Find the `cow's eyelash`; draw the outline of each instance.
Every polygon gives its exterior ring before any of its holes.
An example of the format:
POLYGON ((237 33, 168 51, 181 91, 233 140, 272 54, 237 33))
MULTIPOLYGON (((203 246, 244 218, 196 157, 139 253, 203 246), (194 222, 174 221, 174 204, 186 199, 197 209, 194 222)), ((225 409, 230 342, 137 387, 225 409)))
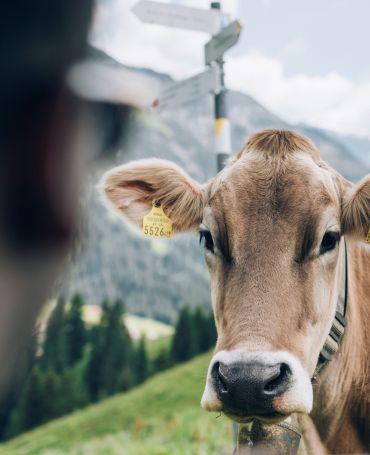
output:
POLYGON ((335 249, 340 239, 340 232, 336 231, 327 231, 322 238, 320 246, 320 255, 324 254, 335 249))
POLYGON ((201 244, 204 239, 204 245, 207 250, 212 252, 213 254, 214 252, 214 245, 213 238, 209 230, 201 229, 199 232, 200 237, 199 238, 199 243, 201 244))

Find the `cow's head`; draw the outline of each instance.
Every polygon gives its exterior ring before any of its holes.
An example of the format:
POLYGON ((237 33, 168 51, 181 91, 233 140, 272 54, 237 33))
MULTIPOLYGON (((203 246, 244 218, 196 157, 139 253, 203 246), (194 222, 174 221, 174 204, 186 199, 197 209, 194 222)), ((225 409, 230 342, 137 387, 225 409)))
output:
POLYGON ((309 140, 293 132, 267 130, 252 136, 238 155, 214 178, 205 185, 196 183, 174 164, 158 160, 138 161, 113 169, 103 177, 104 194, 118 211, 139 226, 155 200, 161 201, 164 211, 172 219, 174 232, 198 230, 204 242, 204 253, 211 277, 213 306, 218 335, 217 345, 209 369, 202 405, 207 410, 223 411, 236 420, 244 422, 256 417, 266 421, 274 421, 295 412, 310 412, 312 405, 312 391, 311 380, 319 354, 333 322, 340 285, 343 234, 365 238, 370 212, 370 177, 354 187, 321 160, 318 151, 309 140))

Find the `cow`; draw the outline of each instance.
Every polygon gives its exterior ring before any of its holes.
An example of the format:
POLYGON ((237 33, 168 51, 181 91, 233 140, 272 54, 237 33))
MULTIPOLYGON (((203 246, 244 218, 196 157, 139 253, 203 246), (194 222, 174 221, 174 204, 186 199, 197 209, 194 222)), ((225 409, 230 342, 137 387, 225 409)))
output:
MULTIPOLYGON (((105 198, 119 213, 139 227, 155 200, 172 222, 173 233, 198 231, 204 247, 205 259, 210 273, 212 302, 218 337, 213 357, 210 363, 201 405, 205 410, 222 412, 236 422, 245 423, 257 419, 267 424, 278 422, 293 414, 311 415, 313 431, 329 453, 363 453, 370 450, 369 354, 370 326, 370 250, 365 240, 370 226, 370 174, 355 186, 321 159, 319 151, 309 139, 293 131, 269 129, 253 134, 239 153, 227 163, 225 168, 205 184, 199 184, 173 163, 158 159, 134 161, 108 171, 103 177, 101 185, 105 198), (338 315, 341 327, 334 338, 335 347, 328 356, 327 341, 338 315), (338 300, 344 291, 346 314, 338 314, 338 300)), ((302 431, 310 448, 309 431, 302 431)))

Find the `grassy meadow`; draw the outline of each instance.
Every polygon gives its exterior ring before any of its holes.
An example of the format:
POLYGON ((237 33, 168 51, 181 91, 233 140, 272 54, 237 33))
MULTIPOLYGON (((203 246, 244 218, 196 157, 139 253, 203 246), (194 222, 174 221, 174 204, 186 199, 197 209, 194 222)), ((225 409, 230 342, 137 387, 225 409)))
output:
POLYGON ((128 392, 114 396, 101 402, 54 421, 22 435, 0 446, 0 455, 122 455, 215 455, 230 454, 232 450, 232 434, 230 421, 223 416, 203 411, 199 404, 204 385, 210 354, 205 354, 177 367, 155 376, 140 386, 128 392))

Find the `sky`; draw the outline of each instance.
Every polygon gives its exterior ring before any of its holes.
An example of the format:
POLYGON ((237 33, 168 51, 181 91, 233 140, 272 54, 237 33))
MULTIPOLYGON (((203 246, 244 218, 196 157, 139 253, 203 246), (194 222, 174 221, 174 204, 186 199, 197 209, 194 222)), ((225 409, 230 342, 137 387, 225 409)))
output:
MULTIPOLYGON (((222 9, 241 21, 243 28, 239 43, 225 55, 226 82, 228 87, 249 94, 273 112, 291 123, 303 122, 340 133, 370 138, 370 0, 222 0, 222 9)), ((130 65, 146 67, 169 74, 177 79, 183 79, 204 70, 203 46, 211 38, 205 33, 141 23, 130 10, 139 0, 99 0, 91 32, 91 42, 122 62, 130 65)), ((210 1, 205 0, 160 0, 164 3, 176 3, 192 7, 209 8, 210 1)))

